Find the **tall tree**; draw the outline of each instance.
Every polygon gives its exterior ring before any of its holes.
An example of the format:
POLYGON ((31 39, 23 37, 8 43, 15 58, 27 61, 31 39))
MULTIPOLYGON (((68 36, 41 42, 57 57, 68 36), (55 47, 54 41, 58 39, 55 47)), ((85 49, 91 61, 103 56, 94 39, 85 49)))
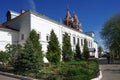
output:
POLYGON ((76 48, 76 52, 74 57, 76 61, 79 61, 81 58, 81 52, 80 48, 79 43, 77 43, 76 48))
POLYGON ((101 58, 101 54, 103 50, 103 49, 100 45, 98 48, 99 57, 100 56, 101 58))
POLYGON ((41 45, 39 41, 39 37, 36 31, 34 30, 33 30, 30 32, 29 39, 31 42, 35 51, 36 51, 37 56, 38 54, 40 64, 44 63, 43 62, 43 56, 42 49, 41 45))
POLYGON ((38 58, 36 54, 34 53, 37 51, 35 51, 31 42, 30 39, 28 39, 25 44, 22 50, 20 51, 18 56, 15 62, 15 66, 14 67, 17 72, 22 73, 28 73, 35 72, 33 73, 37 72, 36 73, 39 71, 40 67, 38 58))
POLYGON ((48 43, 47 49, 47 53, 46 56, 49 61, 49 62, 54 63, 60 62, 61 56, 61 50, 59 44, 58 39, 56 35, 53 30, 52 30, 50 34, 50 39, 48 43))
POLYGON ((120 34, 119 36, 120 32, 120 14, 117 14, 115 15, 105 22, 105 23, 100 33, 101 34, 101 38, 104 40, 105 44, 107 47, 108 48, 112 51, 114 51, 114 52, 119 54, 119 58, 120 56, 120 34))
POLYGON ((84 39, 84 43, 83 50, 83 58, 87 60, 88 60, 90 55, 89 56, 89 51, 87 41, 88 40, 84 39))
POLYGON ((63 42, 62 51, 63 61, 71 61, 73 58, 73 54, 70 41, 70 38, 68 34, 69 33, 65 33, 63 37, 63 42))

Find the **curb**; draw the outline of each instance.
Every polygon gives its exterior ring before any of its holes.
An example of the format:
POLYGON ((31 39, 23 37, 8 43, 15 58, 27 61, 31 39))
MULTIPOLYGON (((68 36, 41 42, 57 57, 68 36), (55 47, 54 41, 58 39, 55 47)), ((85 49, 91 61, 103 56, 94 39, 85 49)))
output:
POLYGON ((102 78, 102 74, 101 67, 99 73, 100 71, 100 75, 97 77, 90 80, 101 80, 102 78))
POLYGON ((0 74, 3 75, 14 78, 24 80, 37 80, 39 79, 35 79, 28 77, 17 75, 10 73, 0 71, 0 74))

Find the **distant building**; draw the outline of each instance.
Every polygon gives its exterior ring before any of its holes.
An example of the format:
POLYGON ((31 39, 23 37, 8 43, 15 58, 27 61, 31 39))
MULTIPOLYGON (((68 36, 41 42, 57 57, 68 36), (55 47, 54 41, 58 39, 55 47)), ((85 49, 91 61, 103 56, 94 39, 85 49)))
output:
MULTIPOLYGON (((5 46, 9 43, 10 44, 19 44, 23 45, 28 37, 30 32, 32 29, 36 30, 36 31, 39 35, 39 40, 42 45, 42 49, 44 53, 45 54, 47 50, 48 40, 49 42, 50 31, 53 29, 57 36, 61 47, 62 49, 62 45, 63 35, 66 31, 69 34, 72 47, 72 50, 75 51, 75 47, 78 42, 79 44, 82 52, 83 48, 84 42, 84 39, 87 39, 89 51, 90 51, 90 55, 96 58, 98 58, 98 47, 97 43, 94 39, 94 32, 90 33, 85 33, 82 31, 81 24, 78 19, 76 14, 73 14, 72 18, 68 10, 66 16, 63 21, 64 24, 58 22, 45 16, 45 15, 40 14, 36 12, 30 11, 31 10, 27 11, 22 10, 21 13, 19 13, 12 11, 8 11, 6 15, 7 19, 7 21, 0 25, 0 50, 5 50, 5 46)), ((48 59, 44 58, 44 61, 47 62, 47 60, 48 59)))

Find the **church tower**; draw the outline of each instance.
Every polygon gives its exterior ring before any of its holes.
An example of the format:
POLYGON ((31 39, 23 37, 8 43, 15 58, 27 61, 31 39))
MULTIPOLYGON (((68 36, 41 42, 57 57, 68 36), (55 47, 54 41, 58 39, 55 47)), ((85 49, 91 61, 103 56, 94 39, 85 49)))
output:
POLYGON ((80 30, 78 31, 82 32, 81 25, 76 14, 74 13, 72 17, 73 18, 72 27, 77 30, 80 30))
POLYGON ((69 10, 67 9, 66 17, 65 17, 63 21, 65 25, 71 28, 73 28, 81 32, 82 32, 81 25, 76 14, 74 13, 72 17, 71 16, 69 10))
POLYGON ((66 17, 64 19, 64 23, 66 26, 73 27, 71 26, 72 24, 72 20, 69 10, 67 9, 66 17))

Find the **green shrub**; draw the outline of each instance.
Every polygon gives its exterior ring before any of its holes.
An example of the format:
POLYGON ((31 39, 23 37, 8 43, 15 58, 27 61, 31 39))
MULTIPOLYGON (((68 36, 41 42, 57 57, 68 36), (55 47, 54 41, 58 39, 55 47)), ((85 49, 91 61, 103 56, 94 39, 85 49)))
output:
POLYGON ((46 80, 57 80, 57 76, 52 74, 45 79, 46 80))
POLYGON ((76 68, 70 68, 69 70, 68 68, 67 75, 70 76, 80 75, 81 70, 76 68))
POLYGON ((44 73, 39 72, 38 74, 37 72, 36 78, 40 78, 39 79, 43 78, 44 74, 44 73))
POLYGON ((82 67, 87 67, 88 66, 86 61, 81 61, 80 64, 82 67))

